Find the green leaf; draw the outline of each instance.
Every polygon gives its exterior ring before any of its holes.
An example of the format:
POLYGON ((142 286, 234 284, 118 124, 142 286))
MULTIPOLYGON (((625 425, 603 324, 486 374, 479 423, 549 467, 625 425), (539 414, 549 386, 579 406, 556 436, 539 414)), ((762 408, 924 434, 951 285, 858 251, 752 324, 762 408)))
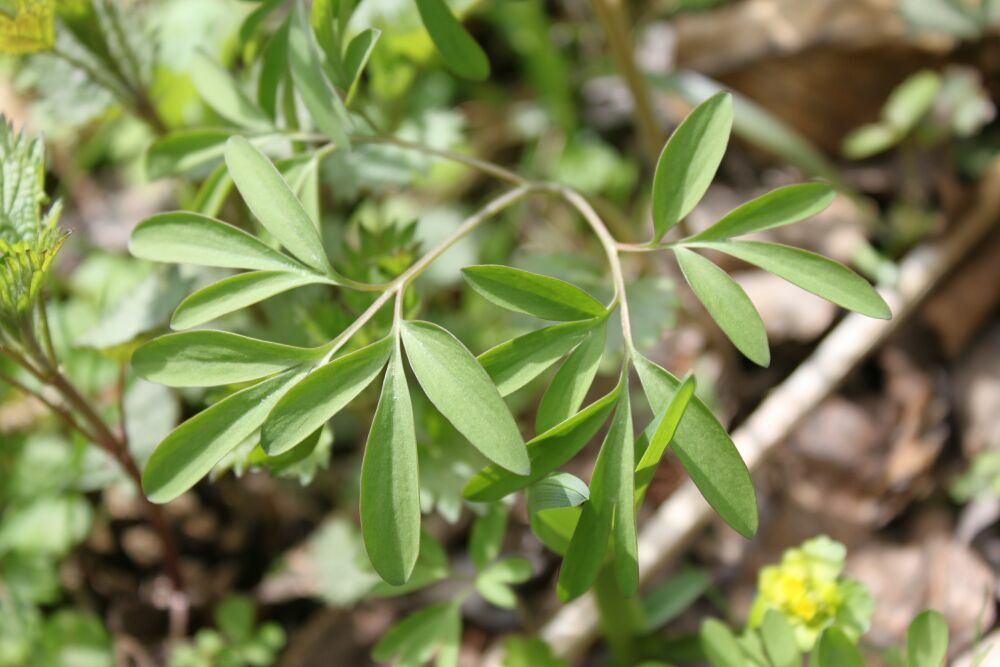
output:
POLYGON ((507 309, 547 320, 564 321, 574 321, 606 316, 607 311, 603 305, 583 290, 562 280, 505 266, 495 265, 482 265, 462 268, 463 276, 472 288, 493 303, 507 309))
POLYGON ((505 640, 504 647, 505 653, 503 667, 569 667, 569 663, 554 656, 551 648, 544 640, 537 637, 527 637, 511 636, 505 640))
POLYGON ((829 626, 822 634, 817 643, 810 661, 811 666, 814 662, 820 667, 865 667, 865 664, 856 646, 841 629, 835 626, 829 626))
POLYGON ((769 609, 765 615, 760 630, 764 648, 773 667, 802 667, 802 657, 799 651, 794 629, 785 614, 774 609, 769 609))
POLYGON ((517 475, 497 465, 491 465, 477 473, 465 486, 462 494, 469 500, 480 502, 493 502, 538 481, 569 460, 579 452, 603 425, 614 406, 620 392, 620 387, 616 387, 613 391, 596 401, 580 412, 530 441, 527 446, 531 472, 527 475, 517 475))
POLYGON ((527 499, 528 511, 532 514, 546 510, 580 506, 590 498, 589 489, 585 483, 577 477, 569 473, 554 473, 529 486, 527 490, 527 499))
POLYGON ((315 361, 322 355, 323 350, 294 347, 260 340, 222 331, 203 330, 164 335, 141 346, 132 356, 132 367, 142 377, 150 381, 169 386, 205 387, 240 383, 271 375, 295 366, 315 361))
POLYGON ((529 522, 532 532, 546 548, 561 556, 565 555, 573 535, 579 522, 585 504, 577 507, 555 508, 536 512, 529 515, 529 522))
POLYGON ((691 237, 687 241, 704 241, 721 240, 774 228, 797 222, 817 214, 829 206, 835 196, 835 191, 826 183, 815 182, 792 185, 780 188, 752 200, 734 209, 709 228, 691 237))
POLYGON ((716 619, 709 618, 702 623, 699 634, 702 648, 713 667, 744 667, 748 664, 731 630, 724 624, 716 619))
MULTIPOLYGON (((756 498, 748 470, 732 440, 712 413, 698 397, 694 396, 689 403, 673 441, 673 449, 692 480, 715 511, 740 534, 749 539, 756 533, 758 525, 756 498)), ((665 411, 670 400, 680 385, 680 381, 668 372, 642 356, 634 355, 633 361, 648 401, 654 413, 659 414, 665 411)))
MULTIPOLYGON (((442 646, 456 643, 461 630, 461 618, 459 606, 450 601, 429 606, 409 614, 387 631, 372 650, 373 659, 381 662, 396 659, 396 665, 408 667, 417 667, 429 661, 442 646)), ((440 656, 437 664, 441 665, 440 656)))
POLYGON ((643 597, 642 604, 645 620, 645 630, 649 633, 655 632, 678 617, 709 589, 712 583, 711 578, 705 570, 697 569, 686 569, 671 577, 662 584, 656 587, 643 597))
POLYGON ((657 424, 648 445, 643 452, 635 471, 635 490, 636 506, 640 505, 647 489, 666 450, 675 435, 695 390, 695 380, 693 375, 688 374, 671 397, 664 411, 657 417, 657 424))
POLYGON ((381 35, 381 30, 370 28, 361 32, 352 39, 348 45, 344 58, 344 67, 346 80, 347 96, 348 101, 352 98, 363 71, 381 35))
POLYGON ((701 199, 713 179, 725 152, 733 122, 732 98, 728 93, 718 93, 697 106, 677 128, 666 144, 659 158, 654 177, 652 196, 652 210, 654 229, 654 240, 661 238, 667 231, 688 214, 701 199))
POLYGON ((208 473, 222 458, 259 428, 270 410, 284 392, 302 377, 303 373, 292 370, 235 393, 194 416, 179 426, 159 444, 147 462, 142 477, 143 490, 149 499, 157 504, 169 502, 189 489, 208 473))
POLYGON ((232 134, 233 130, 211 128, 178 129, 154 141, 148 149, 145 158, 145 166, 147 177, 154 180, 185 172, 215 160, 221 160, 225 143, 232 134))
POLYGON ((458 76, 473 81, 484 81, 489 77, 490 69, 488 58, 482 49, 463 27, 443 0, 417 0, 417 6, 423 23, 447 66, 458 76))
POLYGON ((295 256, 311 267, 324 274, 329 273, 330 269, 318 231, 304 208, 270 160, 244 138, 236 136, 227 141, 225 152, 225 161, 235 184, 253 214, 274 237, 295 256))
POLYGON ((276 118, 279 106, 279 94, 281 83, 285 78, 288 68, 288 46, 290 18, 286 18, 279 29, 269 39, 262 52, 260 70, 257 87, 257 102, 262 109, 272 120, 276 118))
POLYGON ((229 195, 232 189, 233 183, 224 164, 220 163, 203 182, 190 206, 191 210, 210 217, 217 216, 229 195))
POLYGON ((141 222, 132 233, 129 244, 129 251, 138 258, 161 262, 190 264, 228 268, 254 269, 269 271, 305 271, 304 266, 268 246, 255 237, 236 227, 215 219, 194 213, 179 211, 155 215, 141 222))
POLYGON ((627 375, 623 372, 615 414, 596 461, 590 487, 590 501, 584 505, 580 519, 569 545, 560 572, 557 589, 560 598, 563 602, 576 598, 590 588, 597 576, 603 562, 609 538, 614 527, 614 562, 619 585, 626 596, 633 595, 638 583, 633 502, 634 488, 634 470, 631 417, 627 386, 627 375))
POLYGON ((195 292, 182 301, 175 311, 171 321, 171 327, 176 330, 185 329, 200 325, 294 288, 314 284, 328 282, 323 277, 301 273, 293 273, 270 271, 257 271, 235 275, 210 285, 195 292))
POLYGON ((727 273, 710 261, 685 248, 678 246, 673 248, 683 275, 695 294, 718 325, 739 351, 756 364, 767 368, 770 362, 770 353, 765 329, 759 315, 746 293, 727 273))
POLYGON ((318 429, 348 404, 375 379, 385 365, 392 349, 392 340, 387 338, 335 359, 313 371, 283 396, 271 412, 263 426, 261 437, 261 446, 270 456, 280 454, 294 447, 312 432, 318 429))
POLYGON ((804 289, 847 309, 878 319, 889 319, 892 314, 887 304, 869 283, 848 268, 823 256, 800 249, 779 244, 750 241, 697 243, 697 247, 711 248, 725 253, 770 272, 804 289))
POLYGON ((536 432, 541 433, 552 428, 577 412, 585 399, 598 369, 605 350, 606 327, 598 327, 590 332, 588 336, 578 345, 562 364, 542 397, 536 416, 536 432))
POLYGON ((939 612, 932 610, 925 610, 913 619, 907 631, 906 640, 907 648, 906 667, 941 667, 946 657, 949 638, 949 630, 946 620, 939 612))
POLYGON ((300 6, 298 10, 298 22, 290 28, 288 50, 290 67, 295 86, 316 126, 324 134, 338 147, 349 148, 350 142, 348 134, 353 127, 346 109, 335 88, 323 68, 318 49, 312 38, 312 32, 300 6))
POLYGON ((847 134, 842 143, 841 150, 845 157, 855 160, 864 159, 885 151, 897 144, 904 137, 894 128, 884 123, 872 123, 860 127, 847 134))
POLYGON ((508 515, 508 509, 501 503, 497 502, 488 505, 484 514, 477 517, 471 528, 468 548, 469 556, 476 568, 482 570, 499 555, 506 532, 508 515))
POLYGON ((892 92, 883 108, 882 117, 885 122, 899 132, 904 134, 912 130, 923 117, 929 112, 942 85, 941 77, 935 72, 931 70, 923 70, 910 76, 892 92))
POLYGON ((262 129, 274 129, 268 116, 246 96, 232 76, 219 64, 204 53, 199 51, 195 55, 189 69, 192 82, 203 100, 220 115, 241 128, 262 129))
POLYGON ((559 324, 543 328, 518 337, 494 347, 479 356, 478 360, 489 375, 502 396, 506 396, 521 388, 542 373, 561 358, 589 334, 593 328, 604 322, 603 318, 594 318, 589 320, 559 324))
POLYGON ((403 585, 410 577, 417 559, 420 543, 420 509, 417 450, 413 413, 397 338, 383 385, 382 392, 369 434, 362 465, 360 503, 360 513, 365 547, 374 568, 383 580, 393 585, 403 585))
POLYGON ((512 557, 493 564, 483 571, 476 577, 475 584, 476 589, 484 599, 496 606, 507 609, 514 609, 517 604, 516 594, 511 590, 510 585, 523 583, 531 578, 533 571, 531 563, 526 557, 512 557))
POLYGON ((529 458, 517 425, 496 388, 485 371, 472 354, 449 331, 429 322, 409 321, 402 324, 402 339, 410 365, 424 392, 438 410, 474 446, 489 459, 512 472, 525 475, 530 471, 529 458))

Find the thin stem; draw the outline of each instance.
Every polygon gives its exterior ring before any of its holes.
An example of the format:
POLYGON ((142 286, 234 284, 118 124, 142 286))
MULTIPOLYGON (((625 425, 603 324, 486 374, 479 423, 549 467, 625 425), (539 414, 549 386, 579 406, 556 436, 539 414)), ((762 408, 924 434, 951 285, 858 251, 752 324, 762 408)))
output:
POLYGON ((13 387, 25 395, 33 398, 39 401, 60 418, 71 428, 79 433, 88 440, 94 441, 97 437, 85 429, 75 418, 72 414, 46 397, 40 391, 36 391, 13 377, 1 371, 0 372, 0 381, 1 381, 13 387))
POLYGON ((604 30, 610 49, 618 67, 622 74, 633 98, 636 123, 638 127, 642 148, 650 164, 654 164, 663 141, 663 136, 655 112, 649 87, 635 60, 628 33, 627 23, 622 0, 593 0, 594 10, 604 30))
POLYGON ((529 181, 514 172, 493 163, 448 150, 433 147, 389 136, 375 135, 358 135, 351 137, 351 141, 357 144, 373 144, 392 145, 397 147, 416 151, 460 163, 516 185, 527 185, 529 181))

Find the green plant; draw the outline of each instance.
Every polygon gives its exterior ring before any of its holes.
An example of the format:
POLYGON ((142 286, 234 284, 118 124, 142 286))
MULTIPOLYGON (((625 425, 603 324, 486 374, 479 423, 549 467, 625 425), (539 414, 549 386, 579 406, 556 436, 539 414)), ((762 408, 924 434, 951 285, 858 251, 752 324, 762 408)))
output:
MULTIPOLYGON (((592 200, 564 184, 528 177, 425 138, 419 125, 397 120, 398 108, 383 102, 413 67, 398 69, 391 35, 367 24, 358 30, 354 1, 316 0, 308 12, 303 3, 263 2, 247 15, 240 32, 247 65, 238 76, 205 53, 194 59, 190 77, 215 125, 171 130, 146 104, 148 85, 115 97, 157 135, 145 157, 150 176, 182 175, 198 184, 185 211, 157 214, 138 225, 129 246, 138 259, 222 269, 197 275, 203 286, 183 300, 172 315, 173 332, 145 343, 132 356, 132 370, 145 379, 172 387, 208 388, 208 407, 173 430, 148 458, 141 475, 141 489, 154 503, 168 503, 211 474, 252 466, 281 472, 314 456, 330 420, 383 376, 361 468, 360 509, 363 542, 372 567, 381 579, 373 594, 402 594, 450 576, 446 555, 421 526, 422 418, 438 421, 433 435, 471 443, 476 451, 457 449, 480 469, 462 479, 465 497, 479 514, 470 549, 476 578, 449 599, 408 616, 383 638, 374 653, 412 665, 437 655, 442 663, 454 662, 461 626, 460 602, 474 590, 498 607, 516 605, 515 588, 533 574, 523 558, 502 556, 504 499, 524 489, 533 531, 546 546, 564 556, 557 592, 568 601, 594 588, 615 650, 628 657, 639 582, 635 516, 663 454, 671 447, 709 503, 741 536, 757 532, 757 507, 750 476, 733 442, 695 390, 694 377, 679 379, 645 356, 632 328, 640 313, 630 311, 630 282, 622 261, 633 255, 672 253, 691 288, 724 333, 749 360, 767 366, 771 355, 761 319, 740 286, 703 253, 721 253, 760 267, 846 308, 874 317, 889 317, 888 307, 867 282, 842 265, 805 250, 738 237, 806 219, 829 205, 834 191, 822 182, 784 187, 738 207, 707 229, 690 235, 681 227, 716 175, 734 117, 730 95, 716 94, 698 106, 673 134, 660 154, 651 190, 652 236, 644 244, 618 240, 592 200), (548 275, 496 264, 466 265, 461 274, 486 318, 497 316, 494 306, 549 324, 505 341, 476 356, 448 329, 417 317, 431 310, 432 289, 424 286, 434 264, 471 234, 530 199, 556 202, 585 223, 606 266, 607 281, 586 289, 548 275), (479 172, 508 187, 431 244, 417 240, 409 220, 396 222, 365 189, 386 183, 370 175, 388 164, 421 173, 424 184, 452 178, 460 167, 479 172), (199 327, 293 292, 314 294, 306 335, 284 337, 296 345, 199 327), (558 364, 534 415, 534 436, 526 439, 505 400, 558 364), (334 221, 321 184, 339 179, 371 223, 356 235, 334 221), (609 423, 589 484, 558 469, 577 455, 609 423), (638 434, 633 433, 633 370, 655 418, 638 434), (614 366, 614 388, 584 407, 603 360, 614 366), (246 210, 228 196, 235 185, 246 210), (322 310, 336 299, 343 309, 322 310)), ((3 351, 41 384, 56 388, 63 402, 48 402, 69 425, 116 457, 137 484, 140 473, 123 439, 66 378, 45 339, 45 308, 37 293, 44 267, 39 264, 28 283, 30 317, 18 310, 10 328, 19 337, 3 351)), ((489 77, 489 62, 442 0, 419 0, 416 9, 447 68, 473 82, 489 77)), ((48 401, 43 391, 10 376, 9 382, 48 401)), ((170 540, 154 505, 150 518, 170 540)), ((35 229, 48 229, 35 214, 35 229)), ((116 83, 94 76, 111 90, 116 83)))
POLYGON ((231 596, 218 603, 214 611, 214 618, 217 629, 200 629, 191 641, 178 646, 171 655, 169 667, 254 667, 272 665, 285 641, 284 631, 275 623, 265 623, 255 628, 255 614, 252 601, 242 596, 231 596))

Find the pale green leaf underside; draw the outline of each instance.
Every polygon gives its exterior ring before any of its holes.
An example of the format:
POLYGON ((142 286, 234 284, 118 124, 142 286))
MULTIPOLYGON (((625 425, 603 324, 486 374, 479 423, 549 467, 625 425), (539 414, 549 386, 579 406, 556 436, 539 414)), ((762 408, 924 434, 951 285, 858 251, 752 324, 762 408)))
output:
POLYGON ((303 376, 302 372, 291 370, 236 393, 204 410, 179 426, 159 444, 146 464, 142 480, 143 490, 149 499, 157 503, 169 502, 191 488, 203 477, 230 451, 253 434, 260 426, 268 413, 284 392, 303 376))
POLYGON ((701 199, 714 177, 726 149, 733 121, 732 99, 728 93, 718 93, 697 106, 677 128, 666 144, 659 158, 654 177, 652 196, 652 212, 654 228, 654 240, 658 240, 673 226, 687 215, 701 199))
POLYGON ((329 267, 318 231, 308 214, 271 161, 245 138, 236 136, 227 141, 225 152, 225 161, 234 182, 244 200, 257 219, 290 253, 320 273, 328 273, 329 267))
POLYGON ((602 323, 602 319, 595 318, 590 320, 560 324, 547 327, 528 333, 494 347, 479 356, 478 360, 489 375, 502 396, 506 396, 521 388, 539 375, 561 358, 589 334, 592 329, 602 323))
POLYGON ((409 580, 417 559, 420 543, 420 509, 416 437, 411 402, 397 340, 386 374, 381 395, 369 435, 362 464, 360 510, 364 543, 370 560, 377 573, 389 584, 400 585, 409 580))
MULTIPOLYGON (((673 440, 674 451, 691 478, 707 501, 724 520, 744 537, 751 538, 757 532, 758 522, 756 498, 749 472, 732 440, 713 414, 695 395, 689 403, 673 440)), ((663 413, 681 382, 665 370, 643 357, 636 355, 633 361, 650 406, 655 414, 663 413)))
POLYGON ((534 316, 544 320, 569 321, 588 319, 605 315, 607 311, 602 304, 581 289, 562 280, 509 267, 496 265, 469 266, 462 270, 466 282, 483 297, 504 308, 534 316))
POLYGON ((291 258, 275 250, 245 231, 227 223, 195 213, 179 211, 155 215, 141 222, 132 233, 129 245, 130 252, 138 258, 167 263, 178 263, 225 268, 251 269, 269 271, 306 271, 306 268, 291 258))
POLYGON ((375 379, 384 366, 392 348, 392 340, 387 338, 335 359, 312 372, 285 394, 268 416, 262 430, 261 445, 271 455, 279 454, 292 448, 310 433, 319 428, 354 399, 357 395, 375 379))
POLYGON ((206 323, 289 290, 307 285, 328 282, 323 277, 306 273, 292 273, 272 271, 255 271, 232 276, 212 284, 195 292, 183 300, 176 309, 171 321, 171 327, 176 330, 186 329, 206 323))
POLYGON ((409 321, 402 324, 402 339, 410 365, 424 392, 435 406, 469 442, 488 458, 512 472, 526 475, 529 471, 529 458, 517 425, 489 376, 476 359, 450 332, 430 322, 409 321))
POLYGON ((770 364, 770 354, 766 332, 760 317, 746 293, 729 275, 715 264, 694 252, 682 247, 675 247, 674 251, 683 274, 695 294, 715 321, 740 352, 756 364, 766 367, 770 364))
POLYGON ((869 283, 845 266, 823 256, 801 249, 779 244, 750 241, 700 242, 693 245, 718 250, 772 273, 806 290, 845 308, 874 318, 889 319, 892 313, 883 299, 869 283))
POLYGON ((251 338, 228 332, 205 330, 164 335, 145 344, 136 351, 132 358, 132 366, 140 376, 150 381, 169 386, 206 387, 245 382, 281 372, 291 367, 317 360, 323 350, 294 347, 251 338))
POLYGON ((456 18, 443 0, 417 0, 417 5, 421 18, 437 49, 448 67, 460 77, 474 81, 483 81, 489 77, 490 67, 486 54, 456 18))
POLYGON ((536 416, 536 433, 542 433, 562 422, 577 412, 584 401, 599 367, 605 349, 606 327, 597 327, 569 354, 556 373, 541 400, 536 416))
POLYGON ((690 241, 715 241, 766 230, 797 222, 821 212, 834 200, 835 192, 830 186, 824 183, 816 182, 792 185, 780 188, 752 200, 734 209, 709 228, 688 239, 690 241))

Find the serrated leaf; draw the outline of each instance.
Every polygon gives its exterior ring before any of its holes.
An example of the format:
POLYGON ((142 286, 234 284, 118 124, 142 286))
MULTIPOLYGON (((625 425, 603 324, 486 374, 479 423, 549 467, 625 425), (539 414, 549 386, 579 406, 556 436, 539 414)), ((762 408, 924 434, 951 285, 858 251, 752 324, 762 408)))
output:
POLYGON ((295 86, 316 126, 322 132, 335 144, 346 149, 350 146, 349 133, 353 127, 346 109, 336 90, 323 68, 318 49, 312 38, 312 31, 304 15, 299 7, 297 22, 290 27, 288 49, 289 65, 295 86))
POLYGON ((189 69, 191 79, 201 98, 221 116, 242 128, 261 129, 273 129, 270 120, 263 111, 246 96, 233 77, 219 64, 204 53, 199 51, 194 56, 189 69))
POLYGON ((816 214, 828 207, 835 197, 835 190, 825 183, 814 182, 792 185, 779 188, 739 206, 710 227, 688 239, 690 241, 711 241, 720 240, 775 228, 800 221, 816 214))
POLYGON ((269 342, 222 331, 204 330, 163 335, 138 348, 132 358, 132 368, 143 378, 163 385, 179 387, 203 387, 242 383, 277 373, 295 366, 315 361, 323 354, 322 349, 307 349, 269 342))
POLYGON ((191 264, 224 268, 254 269, 268 271, 305 271, 305 267, 294 260, 271 248, 255 237, 232 225, 195 213, 179 211, 155 215, 141 222, 132 233, 129 244, 129 251, 138 258, 161 262, 191 264))
POLYGON ((480 46, 469 34, 457 19, 443 0, 415 0, 423 23, 442 58, 449 69, 459 76, 472 81, 484 81, 489 77, 490 71, 489 60, 480 46))
POLYGON ((528 333, 496 346, 480 355, 478 360, 495 384, 502 397, 506 396, 518 390, 542 373, 561 358, 589 334, 593 328, 603 323, 603 319, 595 319, 553 325, 528 333))
POLYGON ((949 635, 948 625, 944 617, 939 612, 932 610, 925 610, 915 617, 908 628, 906 635, 906 667, 941 667, 947 654, 949 635))
POLYGON ((275 403, 304 373, 292 370, 235 393, 199 413, 179 426, 159 444, 145 465, 142 478, 143 490, 149 499, 156 503, 169 502, 191 488, 215 466, 221 459, 258 429, 275 403))
POLYGON ((407 321, 401 327, 403 344, 411 367, 424 392, 438 410, 474 446, 489 459, 512 472, 527 475, 530 470, 529 458, 516 422, 484 369, 460 341, 443 328, 429 322, 407 321))
POLYGON ((770 362, 770 353, 765 329, 759 315, 746 293, 727 273, 710 261, 692 251, 682 247, 675 247, 674 251, 683 275, 693 291, 714 320, 739 351, 756 364, 766 367, 770 362))
POLYGON ((393 586, 406 583, 414 569, 420 546, 420 508, 416 436, 410 397, 397 338, 366 445, 361 476, 360 511, 364 542, 371 563, 382 579, 393 586))
POLYGON ((200 325, 254 304, 288 290, 308 285, 328 282, 323 277, 304 273, 292 273, 273 271, 258 271, 244 273, 221 280, 191 294, 178 305, 171 320, 171 327, 177 331, 200 325))
POLYGON ((249 208, 261 223, 289 252, 309 266, 324 274, 331 272, 317 228, 312 222, 308 214, 271 161, 243 137, 236 136, 227 141, 225 152, 225 161, 235 184, 249 208))
POLYGON ((579 288, 562 280, 509 267, 496 265, 469 266, 461 270, 465 279, 473 289, 495 304, 507 309, 535 316, 541 319, 560 321, 573 321, 605 316, 607 311, 601 303, 579 288))
POLYGON ((808 291, 845 308, 874 318, 889 319, 891 315, 888 305, 870 284, 845 266, 820 255, 796 248, 779 244, 750 241, 700 242, 697 246, 718 250, 772 273, 808 291))
MULTIPOLYGON (((751 538, 757 532, 758 520, 756 498, 749 472, 732 440, 712 413, 698 397, 694 396, 689 403, 673 440, 674 451, 691 478, 707 501, 726 522, 744 537, 751 538)), ((663 413, 681 382, 668 372, 642 356, 634 355, 633 362, 650 406, 656 414, 663 413)))
POLYGON ((271 456, 288 451, 314 430, 318 429, 348 404, 377 377, 386 363, 392 349, 392 340, 387 338, 337 358, 313 371, 284 395, 271 412, 264 424, 261 436, 261 446, 271 456))
POLYGON ((527 490, 527 499, 528 511, 532 514, 542 511, 560 508, 577 507, 590 499, 590 491, 586 484, 576 476, 569 473, 554 473, 529 486, 527 490))
POLYGON ((517 475, 497 465, 491 465, 477 473, 465 486, 462 493, 467 499, 479 502, 493 502, 538 481, 575 456, 599 430, 611 412, 620 392, 619 386, 572 417, 533 439, 526 445, 531 467, 529 475, 517 475))
POLYGON ((638 571, 634 513, 634 468, 631 415, 627 386, 627 375, 623 372, 615 413, 595 464, 590 487, 590 500, 583 508, 581 516, 566 553, 560 573, 557 588, 560 599, 564 602, 576 598, 590 588, 595 581, 605 556, 609 537, 613 534, 613 557, 617 579, 623 593, 627 596, 634 594, 638 584, 638 571))
POLYGON ((569 354, 558 370, 542 398, 536 416, 536 432, 541 433, 552 428, 577 412, 585 399, 598 369, 605 350, 606 328, 602 326, 595 329, 569 354))
POLYGON ((664 411, 658 415, 656 425, 647 447, 642 453, 635 471, 635 490, 636 506, 640 505, 667 448, 674 437, 695 390, 695 376, 688 374, 671 397, 664 411))
POLYGON ((472 526, 470 533, 468 552, 469 556, 476 568, 481 570, 498 557, 506 533, 508 514, 507 508, 501 503, 492 503, 487 506, 485 513, 477 517, 472 526))
POLYGON ((699 634, 701 646, 710 663, 715 667, 746 667, 748 664, 731 630, 724 624, 716 619, 710 618, 702 623, 699 634))
POLYGON ((865 664, 856 646, 841 629, 835 626, 831 626, 826 628, 819 638, 810 660, 811 667, 814 663, 820 667, 865 667, 865 664))
POLYGON ((799 651, 794 629, 785 614, 774 609, 769 609, 765 615, 760 629, 760 633, 764 649, 773 667, 802 667, 802 657, 799 651))
POLYGON ((652 212, 654 228, 654 240, 658 240, 672 227, 687 215, 701 199, 713 179, 725 152, 733 122, 732 100, 730 94, 722 92, 715 95, 698 105, 677 128, 665 145, 659 158, 654 177, 652 196, 652 212))

